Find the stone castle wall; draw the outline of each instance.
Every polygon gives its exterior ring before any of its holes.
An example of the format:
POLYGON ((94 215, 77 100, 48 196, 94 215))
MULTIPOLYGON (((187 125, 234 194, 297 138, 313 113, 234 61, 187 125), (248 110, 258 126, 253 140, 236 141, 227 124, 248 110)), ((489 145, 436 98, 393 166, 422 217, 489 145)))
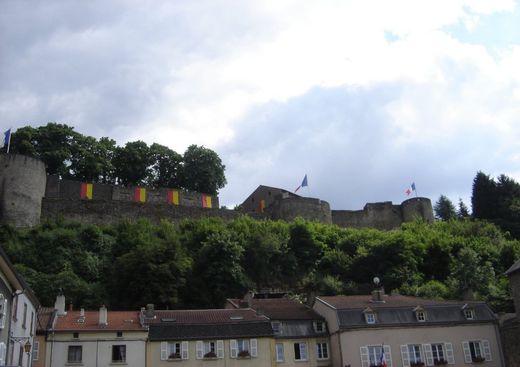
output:
POLYGON ((45 165, 39 160, 31 158, 26 156, 13 154, 4 154, 0 156, 0 223, 10 224, 21 227, 30 227, 38 224, 40 220, 41 208, 41 201, 45 191, 46 179, 46 172, 45 165))
POLYGON ((317 220, 323 223, 331 224, 332 222, 331 212, 329 204, 325 201, 313 198, 295 197, 289 197, 274 201, 267 211, 270 215, 272 219, 281 219, 289 221, 293 220, 298 217, 310 220, 317 220))

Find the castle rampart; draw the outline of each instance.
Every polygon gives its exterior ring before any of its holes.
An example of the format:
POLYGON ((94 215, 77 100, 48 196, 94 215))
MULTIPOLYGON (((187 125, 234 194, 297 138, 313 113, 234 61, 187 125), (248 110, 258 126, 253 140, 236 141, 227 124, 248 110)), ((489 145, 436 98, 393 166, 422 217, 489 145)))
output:
POLYGON ((288 197, 286 198, 280 198, 280 200, 275 200, 267 211, 270 215, 272 219, 281 219, 289 221, 293 220, 297 217, 299 217, 310 220, 317 220, 323 223, 331 224, 332 222, 330 206, 327 202, 319 199, 299 197, 288 197))

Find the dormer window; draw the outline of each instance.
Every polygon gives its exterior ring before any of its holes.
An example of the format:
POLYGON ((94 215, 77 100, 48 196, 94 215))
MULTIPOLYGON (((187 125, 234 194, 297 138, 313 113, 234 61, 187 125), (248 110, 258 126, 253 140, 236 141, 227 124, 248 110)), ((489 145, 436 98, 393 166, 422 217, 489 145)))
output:
POLYGON ((326 327, 324 322, 322 321, 315 321, 314 324, 314 329, 316 333, 324 333, 326 331, 326 327))
POLYGON ((425 322, 426 320, 426 312, 421 306, 417 306, 414 310, 416 318, 418 322, 425 322))
POLYGON ((375 324, 376 320, 376 318, 374 313, 365 313, 366 322, 369 324, 375 324))
POLYGON ((474 318, 474 310, 472 309, 467 308, 463 310, 464 314, 464 315, 467 320, 473 320, 474 318))
POLYGON ((272 322, 271 325, 274 333, 276 334, 280 334, 281 332, 281 323, 279 322, 272 322))

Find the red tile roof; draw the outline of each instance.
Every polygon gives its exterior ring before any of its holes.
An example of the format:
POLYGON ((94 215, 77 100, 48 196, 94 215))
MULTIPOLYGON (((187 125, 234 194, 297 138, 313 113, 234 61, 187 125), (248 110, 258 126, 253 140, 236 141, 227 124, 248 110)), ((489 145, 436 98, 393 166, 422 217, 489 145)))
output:
POLYGON ((113 331, 119 331, 144 330, 141 326, 139 320, 139 313, 136 311, 108 311, 108 325, 99 325, 99 311, 85 311, 85 316, 83 321, 81 322, 80 311, 68 311, 65 316, 58 316, 54 329, 56 331, 100 331, 104 330, 113 331))
POLYGON ((253 309, 207 309, 203 310, 159 310, 155 311, 155 319, 146 319, 146 323, 174 322, 177 324, 222 324, 242 322, 248 322, 265 321, 269 319, 264 316, 258 315, 253 309))
MULTIPOLYGON (((285 297, 280 298, 252 298, 252 308, 255 310, 264 314, 272 320, 319 320, 323 318, 310 308, 303 304, 295 300, 285 297)), ((240 303, 246 301, 239 299, 228 299, 228 303, 232 304, 235 307, 240 307, 240 303)))
POLYGON ((49 329, 52 325, 51 324, 51 320, 55 310, 53 307, 40 307, 37 312, 37 320, 36 331, 39 332, 44 332, 49 329))
POLYGON ((321 296, 317 298, 337 309, 344 309, 365 308, 369 307, 373 309, 391 307, 412 307, 420 305, 423 306, 437 305, 456 304, 467 303, 462 301, 451 301, 433 300, 416 297, 400 295, 383 295, 384 303, 372 302, 372 295, 356 295, 352 296, 321 296))

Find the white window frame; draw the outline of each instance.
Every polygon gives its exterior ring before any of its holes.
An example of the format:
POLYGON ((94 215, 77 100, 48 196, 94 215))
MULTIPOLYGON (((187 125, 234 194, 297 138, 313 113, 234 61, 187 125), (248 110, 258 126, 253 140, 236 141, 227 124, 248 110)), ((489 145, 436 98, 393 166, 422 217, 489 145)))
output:
POLYGON ((0 294, 0 329, 2 329, 5 327, 5 323, 7 315, 7 299, 1 292, 0 294))
POLYGON ((216 358, 220 359, 224 358, 224 340, 214 340, 200 341, 200 340, 196 342, 196 359, 212 359, 216 358), (217 357, 212 357, 206 356, 210 352, 214 352, 217 357))
POLYGON ((319 320, 313 322, 314 329, 316 333, 325 333, 326 331, 326 325, 324 321, 319 320))
POLYGON ((330 359, 330 349, 327 341, 317 341, 316 344, 316 352, 317 360, 326 360, 330 359))
MULTIPOLYGON (((33 341, 32 352, 32 360, 34 361, 38 361, 39 357, 39 341, 35 340, 33 341)), ((1 366, 1 362, 0 364, 1 366)))
POLYGON ((371 312, 367 312, 366 314, 365 312, 365 317, 367 324, 375 324, 376 322, 376 317, 375 313, 371 312))
POLYGON ((125 364, 127 361, 127 348, 126 344, 114 344, 113 346, 112 344, 111 355, 111 363, 116 364, 125 364), (121 360, 116 360, 112 357, 114 357, 114 354, 115 348, 122 348, 124 352, 121 360))
POLYGON ((161 343, 161 360, 189 360, 189 343, 186 341, 165 341, 161 343), (179 358, 171 358, 171 356, 176 354, 177 348, 179 351, 179 358))
POLYGON ((271 324, 274 334, 278 334, 277 335, 281 334, 281 322, 276 321, 272 321, 271 324))
POLYGON ((297 361, 307 361, 309 356, 308 355, 308 350, 307 343, 305 342, 295 342, 294 345, 294 360, 297 361), (296 347, 298 344, 298 350, 299 358, 297 358, 296 351, 296 347))
POLYGON ((435 365, 435 362, 442 359, 448 363, 449 366, 455 364, 453 345, 449 342, 431 342, 433 343, 422 345, 425 352, 426 360, 426 365, 431 366, 435 365), (442 353, 442 357, 441 359, 437 350, 440 345, 442 353))
POLYGON ((483 339, 481 340, 477 340, 463 341, 462 343, 465 361, 467 363, 473 363, 476 358, 480 357, 487 361, 492 361, 492 356, 491 351, 490 344, 488 340, 483 339), (477 353, 476 346, 478 346, 478 355, 477 353))
POLYGON ((5 343, 4 342, 0 342, 0 365, 5 365, 6 363, 6 354, 7 348, 5 343))
POLYGON ((474 320, 474 310, 470 308, 467 308, 463 310, 466 320, 474 320))
POLYGON ((283 362, 285 361, 284 354, 284 344, 282 343, 277 343, 275 344, 276 356, 276 362, 283 362))
POLYGON ((385 355, 385 360, 388 367, 392 367, 392 358, 391 349, 390 345, 368 345, 360 347, 361 365, 363 367, 368 367, 374 364, 378 364, 381 357, 381 349, 382 347, 385 355), (371 358, 372 353, 373 361, 375 363, 372 363, 371 358))
POLYGON ((416 317, 418 322, 425 322, 426 320, 426 312, 421 310, 417 310, 419 311, 416 311, 416 317))

